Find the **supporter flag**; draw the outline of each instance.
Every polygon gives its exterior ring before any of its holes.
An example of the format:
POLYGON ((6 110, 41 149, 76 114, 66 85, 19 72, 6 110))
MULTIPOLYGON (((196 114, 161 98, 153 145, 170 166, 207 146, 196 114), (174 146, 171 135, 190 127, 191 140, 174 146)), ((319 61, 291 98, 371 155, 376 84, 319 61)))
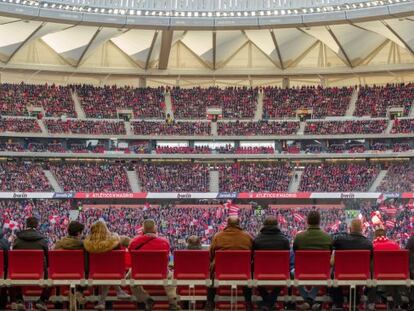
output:
POLYGON ((222 208, 217 208, 216 213, 216 219, 221 219, 223 215, 223 211, 222 208))
POLYGON ((50 223, 54 225, 55 224, 59 221, 59 217, 56 215, 52 215, 48 217, 50 218, 49 219, 50 223))
POLYGON ((139 225, 137 226, 136 226, 135 230, 137 235, 142 235, 143 233, 143 227, 139 225))
POLYGON ((287 223, 287 222, 284 216, 280 214, 278 216, 278 223, 281 225, 283 225, 287 223))
POLYGON ((143 211, 145 211, 149 209, 150 207, 151 209, 151 204, 149 202, 145 202, 143 209, 143 211))
POLYGON ((383 194, 381 194, 377 199, 377 204, 382 204, 385 200, 385 198, 383 194))
POLYGON ((365 228, 366 228, 370 227, 370 223, 367 221, 366 220, 363 224, 365 228))
POLYGON ((387 228, 391 228, 390 229, 394 228, 396 224, 395 221, 389 220, 388 219, 385 223, 387 228))
POLYGON ((299 213, 296 212, 293 214, 295 221, 300 222, 304 222, 304 217, 299 213))
POLYGON ((4 223, 3 228, 5 229, 9 229, 13 231, 18 229, 19 227, 18 223, 16 221, 10 220, 6 220, 4 223))
POLYGON ((382 219, 381 215, 379 211, 376 211, 371 213, 371 220, 374 225, 378 225, 382 224, 382 219))
POLYGON ((209 235, 213 233, 214 231, 213 226, 208 226, 208 227, 205 231, 205 235, 209 235))
POLYGON ((225 207, 228 211, 228 216, 231 217, 238 217, 239 211, 239 206, 233 204, 231 200, 228 200, 224 205, 225 207))

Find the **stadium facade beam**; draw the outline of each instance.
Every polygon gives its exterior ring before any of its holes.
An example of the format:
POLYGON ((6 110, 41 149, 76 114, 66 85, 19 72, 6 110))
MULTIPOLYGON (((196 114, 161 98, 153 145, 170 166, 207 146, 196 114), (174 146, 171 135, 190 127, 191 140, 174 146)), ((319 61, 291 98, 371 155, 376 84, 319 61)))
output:
POLYGON ((329 26, 327 27, 326 27, 329 33, 338 46, 344 57, 348 66, 352 68, 353 68, 352 62, 351 61, 344 49, 340 42, 334 33, 329 26))
POLYGON ((385 21, 384 20, 384 25, 400 40, 411 54, 414 55, 414 51, 412 47, 399 35, 397 31, 396 31, 385 21))
POLYGON ((279 47, 277 41, 276 37, 273 31, 274 30, 270 30, 270 32, 272 39, 273 43, 274 43, 278 58, 280 66, 280 67, 283 71, 285 68, 283 62, 283 61, 279 47))
POLYGON ((162 70, 166 70, 168 67, 169 58, 173 39, 173 30, 163 30, 162 32, 161 43, 161 47, 159 56, 159 60, 158 69, 162 70))

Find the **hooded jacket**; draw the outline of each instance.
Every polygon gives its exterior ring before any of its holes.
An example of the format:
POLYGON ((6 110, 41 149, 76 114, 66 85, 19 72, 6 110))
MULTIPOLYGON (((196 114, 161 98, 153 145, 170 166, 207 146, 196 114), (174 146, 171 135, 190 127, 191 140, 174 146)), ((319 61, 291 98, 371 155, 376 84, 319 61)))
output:
POLYGON ((149 233, 142 235, 138 236, 133 239, 128 247, 130 251, 139 250, 163 250, 168 252, 170 251, 170 247, 169 242, 165 238, 159 237, 156 234, 149 233))
POLYGON ((89 235, 83 242, 85 250, 90 253, 103 253, 108 252, 112 250, 120 249, 120 239, 118 235, 114 234, 111 237, 105 240, 97 241, 91 241, 89 235))
POLYGON ((67 236, 56 242, 54 249, 57 250, 83 250, 84 248, 83 241, 75 237, 67 236))
POLYGON ((17 233, 17 237, 15 241, 14 240, 13 249, 16 250, 43 250, 46 252, 48 249, 48 243, 46 239, 38 230, 30 228, 19 232, 17 233))
POLYGON ((290 250, 290 244, 287 238, 276 225, 271 225, 265 226, 260 230, 260 232, 254 240, 253 243, 253 250, 290 250))

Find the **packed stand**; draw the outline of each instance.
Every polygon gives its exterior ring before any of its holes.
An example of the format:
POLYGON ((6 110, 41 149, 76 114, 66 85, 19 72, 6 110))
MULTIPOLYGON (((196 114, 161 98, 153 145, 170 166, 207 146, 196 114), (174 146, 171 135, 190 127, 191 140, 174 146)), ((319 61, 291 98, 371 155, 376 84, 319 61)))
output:
POLYGON ((118 118, 117 110, 132 110, 134 118, 151 118, 164 119, 165 100, 162 88, 141 88, 109 86, 99 87, 95 87, 91 85, 78 85, 73 87, 75 88, 83 107, 85 113, 88 118, 118 118))
POLYGON ((96 163, 60 163, 51 165, 50 169, 56 178, 58 184, 62 187, 63 191, 98 192, 131 192, 131 191, 125 167, 121 164, 115 163, 104 163, 100 164, 96 163))
POLYGON ((414 169, 411 163, 407 162, 400 164, 396 164, 389 167, 387 173, 385 177, 379 186, 377 190, 381 192, 414 192, 414 169))
POLYGON ((268 121, 246 122, 241 122, 237 121, 235 122, 221 122, 217 123, 217 129, 218 135, 225 136, 243 136, 266 135, 294 135, 299 129, 299 122, 278 122, 268 121))
POLYGON ((273 147, 269 146, 270 147, 237 147, 234 152, 236 154, 273 154, 275 153, 275 149, 273 147))
POLYGON ((207 165, 199 163, 182 162, 180 163, 160 163, 152 162, 150 163, 142 163, 136 166, 136 170, 143 192, 209 192, 209 169, 207 165))
POLYGON ((120 121, 116 121, 100 120, 96 121, 82 120, 73 120, 73 119, 64 121, 60 120, 48 119, 44 121, 49 133, 54 134, 79 134, 102 135, 126 135, 126 131, 125 127, 124 122, 120 121))
POLYGON ((414 119, 396 119, 394 122, 393 127, 391 131, 392 134, 399 133, 406 134, 410 133, 414 133, 414 119))
POLYGON ((336 164, 323 163, 321 164, 307 165, 303 173, 300 184, 299 191, 310 192, 366 192, 374 181, 380 170, 378 166, 371 164, 362 164, 346 163, 336 164))
POLYGON ((252 163, 238 162, 231 165, 223 165, 219 167, 219 187, 221 191, 228 192, 284 192, 288 191, 290 180, 291 182, 292 168, 289 163, 252 163))
POLYGON ((5 152, 23 152, 25 151, 22 145, 18 143, 9 143, 3 142, 1 143, 0 144, 0 151, 5 152))
POLYGON ((353 88, 349 87, 337 88, 327 88, 308 86, 307 87, 295 88, 283 88, 267 87, 263 89, 264 95, 263 102, 264 118, 271 118, 296 117, 297 109, 313 109, 312 113, 314 118, 318 118, 326 116, 343 116, 348 108, 352 94, 353 88))
POLYGON ((251 119, 254 115, 256 107, 258 90, 245 87, 232 87, 221 89, 216 87, 204 88, 196 87, 191 89, 187 89, 175 87, 171 89, 171 100, 173 107, 175 118, 182 119, 205 119, 206 117, 208 107, 222 107, 223 117, 227 119, 251 119))
POLYGON ((36 119, 16 118, 1 118, 0 121, 0 132, 6 132, 27 133, 41 133, 42 131, 39 125, 38 124, 36 119))
POLYGON ((30 217, 34 217, 38 218, 40 222, 39 231, 47 237, 49 246, 52 247, 56 241, 66 235, 67 227, 69 220, 69 214, 71 207, 70 202, 66 200, 1 200, 0 205, 1 221, 2 231, 7 237, 24 228, 26 218, 30 217))
POLYGON ((52 190, 52 189, 43 171, 42 167, 38 164, 31 162, 13 162, 0 162, 0 191, 8 191, 31 192, 37 192, 48 191, 52 190))
POLYGON ((185 147, 181 147, 161 146, 157 146, 155 150, 156 154, 209 154, 211 153, 211 149, 205 146, 199 147, 188 147, 190 146, 185 147))
POLYGON ((325 121, 307 122, 305 129, 305 134, 312 135, 322 135, 357 134, 379 134, 384 132, 388 124, 388 120, 351 120, 347 121, 325 121))
POLYGON ((28 107, 32 106, 43 108, 47 117, 59 117, 64 115, 68 117, 72 117, 76 118, 77 114, 76 114, 69 87, 50 85, 35 85, 20 83, 22 84, 0 84, 0 112, 2 115, 25 116, 29 115, 28 107))
POLYGON ((209 122, 182 122, 180 121, 169 124, 165 122, 138 121, 137 121, 131 122, 131 124, 133 131, 135 135, 174 135, 191 136, 189 135, 206 136, 211 135, 211 126, 209 122))
POLYGON ((410 83, 411 84, 388 84, 384 86, 366 86, 360 87, 358 98, 356 105, 356 109, 354 114, 356 116, 386 117, 388 108, 403 108, 403 113, 405 117, 409 114, 414 98, 414 84, 410 83))

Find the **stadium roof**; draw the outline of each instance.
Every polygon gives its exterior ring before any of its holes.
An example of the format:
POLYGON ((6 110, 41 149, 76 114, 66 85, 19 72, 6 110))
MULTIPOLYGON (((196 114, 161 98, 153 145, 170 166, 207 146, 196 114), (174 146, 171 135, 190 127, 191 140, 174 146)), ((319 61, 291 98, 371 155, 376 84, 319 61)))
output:
MULTIPOLYGON (((122 24, 118 25, 114 18, 111 26, 106 16, 101 18, 106 22, 94 22, 82 20, 70 21, 72 12, 56 7, 54 15, 41 16, 39 6, 50 11, 51 4, 37 3, 35 15, 31 19, 26 11, 10 11, 10 6, 27 8, 28 6, 0 2, 0 65, 4 74, 12 72, 74 76, 82 75, 140 77, 158 79, 161 85, 165 78, 193 80, 197 78, 231 79, 236 80, 310 77, 319 78, 345 77, 354 76, 360 77, 375 74, 382 74, 410 80, 414 71, 414 11, 408 7, 392 14, 389 4, 377 8, 387 7, 388 14, 376 18, 375 8, 360 7, 359 15, 347 15, 346 20, 328 18, 330 12, 317 12, 315 7, 314 22, 295 21, 295 12, 291 10, 290 22, 284 23, 284 18, 277 21, 273 15, 274 24, 263 27, 245 24, 250 17, 256 22, 267 17, 250 16, 240 20, 239 27, 231 23, 230 16, 221 20, 224 25, 227 19, 229 27, 197 27, 189 25, 172 25, 161 26, 149 19, 142 26, 122 24), (370 16, 367 9, 374 9, 370 16)), ((255 12, 266 15, 266 11, 249 9, 245 12, 255 12)), ((336 0, 319 2, 325 7, 336 0)), ((280 3, 297 5, 298 1, 293 1, 280 3)), ((131 0, 119 3, 132 4, 131 0)), ((112 16, 108 8, 105 14, 112 16)), ((170 24, 175 18, 169 17, 170 24)), ((197 18, 187 18, 197 22, 197 18)), ((407 1, 404 5, 414 3, 407 1)))

